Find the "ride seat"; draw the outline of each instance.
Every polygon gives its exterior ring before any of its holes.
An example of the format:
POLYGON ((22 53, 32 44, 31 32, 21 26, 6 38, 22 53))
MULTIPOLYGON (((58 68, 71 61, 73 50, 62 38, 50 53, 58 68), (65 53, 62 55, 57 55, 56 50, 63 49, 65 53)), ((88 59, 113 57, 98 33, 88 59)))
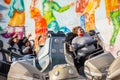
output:
POLYGON ((90 59, 86 60, 84 65, 84 67, 85 65, 84 70, 86 77, 90 79, 91 80, 95 79, 96 80, 102 80, 104 78, 107 73, 107 71, 106 71, 112 63, 114 60, 115 59, 113 55, 109 52, 104 52, 104 53, 94 57, 90 59))
POLYGON ((68 64, 70 64, 74 66, 74 60, 75 56, 74 56, 73 52, 69 51, 69 45, 66 43, 64 43, 64 51, 65 59, 68 64))
POLYGON ((120 56, 118 56, 112 63, 109 68, 108 70, 108 74, 107 78, 111 80, 120 80, 120 56))

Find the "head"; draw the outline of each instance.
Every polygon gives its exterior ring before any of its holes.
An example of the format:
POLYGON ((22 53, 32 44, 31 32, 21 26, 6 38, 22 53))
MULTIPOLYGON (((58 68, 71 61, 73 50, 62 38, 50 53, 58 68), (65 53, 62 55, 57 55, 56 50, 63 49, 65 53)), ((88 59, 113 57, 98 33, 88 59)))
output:
POLYGON ((26 41, 25 45, 26 47, 30 46, 30 41, 28 41, 30 40, 26 41))
POLYGON ((73 33, 78 35, 79 36, 83 36, 85 32, 84 31, 80 26, 77 26, 73 28, 72 31, 73 33))
POLYGON ((78 36, 84 36, 85 32, 84 31, 81 27, 78 27, 77 32, 78 36))
POLYGON ((28 37, 24 37, 23 40, 24 47, 25 46, 27 46, 25 47, 30 46, 30 41, 26 38, 28 37))
POLYGON ((13 39, 14 44, 15 43, 18 43, 19 41, 18 36, 15 36, 13 39))

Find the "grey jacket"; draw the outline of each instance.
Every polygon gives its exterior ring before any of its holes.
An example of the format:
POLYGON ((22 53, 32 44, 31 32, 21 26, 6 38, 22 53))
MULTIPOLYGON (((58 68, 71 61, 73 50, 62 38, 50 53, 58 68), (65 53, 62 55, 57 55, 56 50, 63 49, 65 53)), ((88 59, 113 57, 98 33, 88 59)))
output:
MULTIPOLYGON (((82 45, 87 43, 93 41, 93 40, 90 36, 89 34, 85 33, 85 35, 81 37, 79 36, 75 37, 72 41, 72 46, 73 46, 75 50, 82 45)), ((95 49, 94 45, 90 45, 90 46, 85 47, 79 50, 78 49, 78 54, 83 53, 89 52, 90 51, 94 49, 95 49)))

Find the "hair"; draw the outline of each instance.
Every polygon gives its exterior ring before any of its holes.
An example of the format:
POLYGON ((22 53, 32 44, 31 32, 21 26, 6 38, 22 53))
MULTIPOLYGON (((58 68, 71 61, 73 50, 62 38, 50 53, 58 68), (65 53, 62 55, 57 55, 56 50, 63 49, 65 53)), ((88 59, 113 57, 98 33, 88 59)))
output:
POLYGON ((82 29, 84 31, 81 26, 77 26, 73 28, 72 31, 75 35, 76 33, 77 35, 78 29, 82 29))
POLYGON ((8 41, 8 43, 12 48, 14 44, 15 44, 13 40, 13 38, 10 38, 8 41))
POLYGON ((22 43, 23 41, 24 46, 26 42, 27 43, 29 41, 27 37, 24 37, 22 43))
POLYGON ((77 34, 77 31, 78 27, 74 27, 72 30, 73 33, 77 34))

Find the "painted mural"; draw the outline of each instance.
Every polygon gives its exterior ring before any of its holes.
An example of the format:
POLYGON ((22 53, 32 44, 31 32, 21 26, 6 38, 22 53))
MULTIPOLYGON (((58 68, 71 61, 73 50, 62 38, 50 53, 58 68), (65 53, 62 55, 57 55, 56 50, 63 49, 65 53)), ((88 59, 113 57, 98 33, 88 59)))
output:
POLYGON ((0 39, 7 39, 11 37, 15 34, 18 34, 20 39, 21 37, 22 39, 23 35, 33 34, 31 39, 37 40, 36 41, 35 45, 37 46, 38 42, 37 41, 39 36, 37 35, 44 35, 50 30, 54 31, 56 33, 59 31, 64 31, 62 32, 66 33, 70 32, 73 27, 77 25, 79 25, 84 28, 85 31, 87 32, 92 29, 93 30, 99 31, 103 40, 106 50, 113 51, 111 52, 116 53, 120 48, 119 46, 120 42, 119 43, 120 39, 119 33, 120 29, 120 0, 63 0, 65 1, 61 0, 1 0, 0 3, 0 33, 2 34, 0 37, 0 39))
POLYGON ((100 0, 77 0, 76 5, 76 13, 80 16, 80 20, 82 24, 80 25, 88 32, 90 30, 95 30, 95 10, 99 7, 100 3, 100 0))

